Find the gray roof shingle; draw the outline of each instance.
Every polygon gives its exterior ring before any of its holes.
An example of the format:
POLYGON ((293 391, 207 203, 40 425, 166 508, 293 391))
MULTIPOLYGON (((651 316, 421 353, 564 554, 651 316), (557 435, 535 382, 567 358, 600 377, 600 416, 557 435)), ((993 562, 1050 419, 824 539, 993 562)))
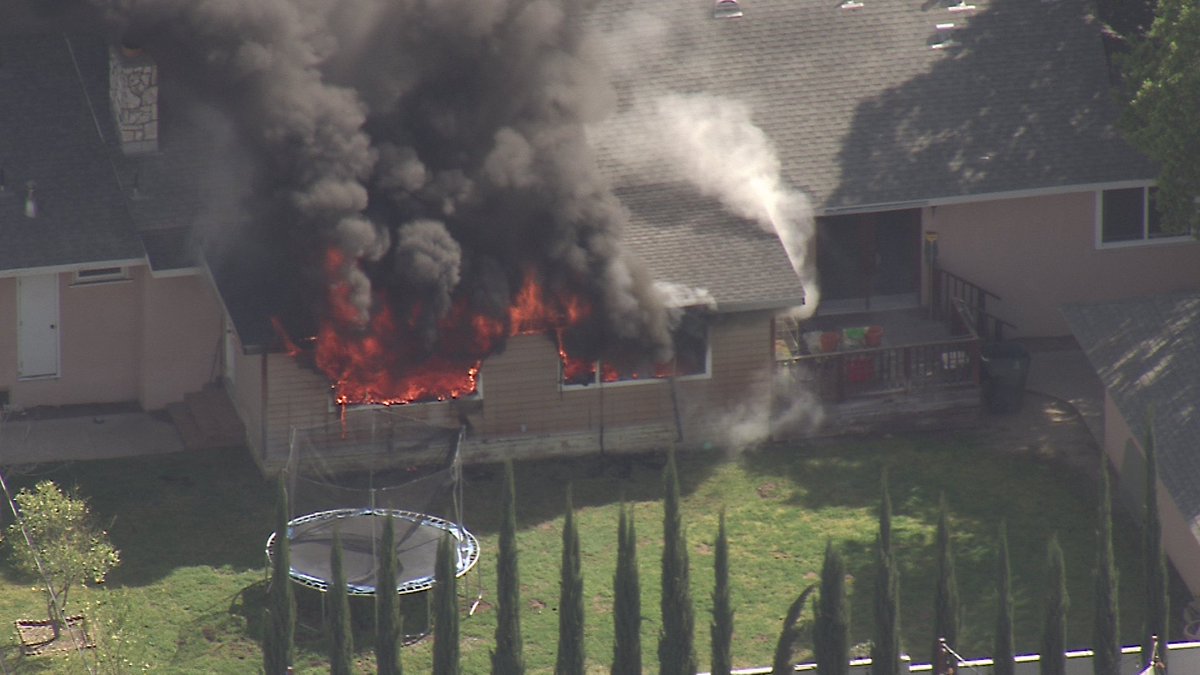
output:
POLYGON ((55 35, 6 36, 0 75, 0 164, 4 171, 6 189, 0 199, 0 270, 83 265, 95 262, 125 261, 143 258, 145 254, 124 204, 111 157, 100 130, 106 126, 107 98, 106 46, 99 38, 55 35), (26 184, 31 181, 36 185, 37 218, 27 218, 24 214, 26 184), (93 119, 89 99, 100 119, 93 119))
POLYGON ((1147 416, 1153 411, 1159 477, 1186 518, 1190 520, 1200 515, 1200 454, 1196 454, 1196 439, 1200 437, 1200 293, 1193 292, 1103 303, 1068 305, 1063 310, 1072 330, 1124 418, 1139 441, 1145 438, 1147 416))
MULTIPOLYGON (((628 110, 637 98, 673 92, 711 94, 743 102, 778 149, 787 183, 809 194, 819 211, 1038 189, 1153 178, 1155 168, 1120 139, 1113 126, 1117 113, 1109 88, 1106 57, 1097 23, 1089 16, 1087 0, 973 0, 975 12, 952 12, 939 0, 863 0, 861 9, 840 9, 837 2, 795 2, 791 0, 741 0, 742 19, 713 19, 711 0, 612 0, 599 3, 592 19, 614 64, 621 104, 628 110), (955 47, 931 49, 943 23, 953 23, 955 47)), ((606 155, 614 181, 633 168, 606 155)))
POLYGON ((629 248, 641 259, 655 279, 706 291, 717 301, 718 309, 759 308, 776 308, 803 304, 804 292, 778 237, 761 229, 754 224, 729 215, 716 200, 700 196, 692 189, 680 184, 661 184, 622 188, 616 194, 630 211, 632 217, 623 237, 629 248))

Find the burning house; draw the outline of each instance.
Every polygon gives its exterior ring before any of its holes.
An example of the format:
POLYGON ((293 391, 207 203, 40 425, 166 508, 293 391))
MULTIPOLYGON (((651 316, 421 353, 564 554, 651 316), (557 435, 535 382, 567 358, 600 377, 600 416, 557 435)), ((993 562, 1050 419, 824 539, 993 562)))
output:
MULTIPOLYGON (((129 46, 128 82, 104 79, 111 48, 75 50, 91 101, 109 100, 114 110, 75 122, 115 159, 114 200, 101 205, 132 220, 109 261, 165 260, 195 241, 203 260, 184 263, 190 287, 159 298, 143 342, 154 356, 142 379, 163 391, 145 405, 197 386, 206 374, 224 384, 260 462, 281 464, 297 430, 386 426, 399 417, 470 428, 467 456, 614 451, 719 441, 746 418, 761 436, 774 373, 790 366, 826 404, 861 395, 862 409, 913 412, 899 397, 937 389, 954 405, 978 405, 980 337, 929 338, 914 346, 876 329, 881 307, 927 313, 951 304, 947 279, 974 290, 1012 335, 1065 335, 1059 304, 1195 286, 1199 247, 1150 223, 1153 169, 1115 134, 1101 39, 1082 2, 854 3, 826 6, 776 2, 475 0, 349 0, 318 9, 287 0, 251 4, 78 0, 86 27, 102 26, 110 43, 129 46), (838 329, 847 315, 865 336, 849 350, 806 339, 838 329), (780 354, 776 326, 818 310, 820 315, 780 354), (160 346, 163 332, 189 357, 188 376, 175 378, 160 346), (139 108, 140 73, 152 72, 161 101, 149 116, 139 108), (183 307, 202 319, 181 322, 166 311, 183 307)), ((52 218, 55 178, 49 173, 23 196, 10 162, 6 232, 52 218)), ((57 384, 10 378, 14 400, 57 384)), ((94 364, 98 372, 141 358, 94 364)), ((124 298, 121 311, 147 318, 124 298)), ((103 396, 130 399, 128 387, 103 396)))

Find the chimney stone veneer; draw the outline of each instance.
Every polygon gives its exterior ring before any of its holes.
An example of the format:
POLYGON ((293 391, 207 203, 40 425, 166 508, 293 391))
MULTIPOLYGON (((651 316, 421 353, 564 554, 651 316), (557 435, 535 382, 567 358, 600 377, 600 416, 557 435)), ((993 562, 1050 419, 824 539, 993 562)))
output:
POLYGON ((120 47, 109 47, 109 95, 122 150, 125 154, 133 154, 156 151, 158 147, 158 94, 157 69, 152 59, 141 51, 120 47))

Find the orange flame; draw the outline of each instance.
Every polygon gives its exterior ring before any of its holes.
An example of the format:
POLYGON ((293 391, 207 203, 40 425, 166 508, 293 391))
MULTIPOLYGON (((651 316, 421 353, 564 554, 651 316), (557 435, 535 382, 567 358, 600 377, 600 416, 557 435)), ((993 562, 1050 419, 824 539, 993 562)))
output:
MULTIPOLYGON (((327 294, 328 311, 318 330, 313 358, 315 364, 330 380, 336 402, 343 405, 368 403, 388 405, 425 401, 439 401, 473 395, 477 391, 479 370, 483 359, 497 350, 508 336, 556 330, 566 381, 594 379, 595 365, 590 361, 570 358, 562 347, 561 332, 587 318, 591 308, 578 296, 566 293, 548 293, 530 273, 514 298, 505 320, 473 312, 465 298, 457 298, 445 315, 436 321, 437 341, 427 350, 421 337, 425 309, 418 305, 405 317, 398 316, 382 290, 376 290, 372 310, 364 324, 358 309, 351 302, 351 287, 343 279, 347 261, 343 252, 331 247, 323 263, 330 282, 327 294)), ((288 354, 297 354, 301 351, 288 339, 288 354)))

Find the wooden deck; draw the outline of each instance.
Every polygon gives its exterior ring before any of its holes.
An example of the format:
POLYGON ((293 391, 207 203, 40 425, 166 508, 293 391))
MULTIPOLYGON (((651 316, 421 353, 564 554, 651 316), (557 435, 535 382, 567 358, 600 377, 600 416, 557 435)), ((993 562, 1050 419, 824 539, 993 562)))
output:
POLYGON ((927 428, 957 426, 976 417, 981 403, 981 353, 983 341, 972 329, 971 321, 957 323, 967 328, 957 336, 942 322, 928 319, 928 310, 915 310, 821 317, 780 335, 776 346, 777 400, 784 402, 803 396, 814 398, 823 408, 823 419, 819 429, 808 431, 822 434, 853 433, 879 428, 927 428), (835 350, 823 351, 818 335, 831 332, 848 336, 839 341, 835 350), (877 326, 873 340, 862 341, 854 327, 877 326))

